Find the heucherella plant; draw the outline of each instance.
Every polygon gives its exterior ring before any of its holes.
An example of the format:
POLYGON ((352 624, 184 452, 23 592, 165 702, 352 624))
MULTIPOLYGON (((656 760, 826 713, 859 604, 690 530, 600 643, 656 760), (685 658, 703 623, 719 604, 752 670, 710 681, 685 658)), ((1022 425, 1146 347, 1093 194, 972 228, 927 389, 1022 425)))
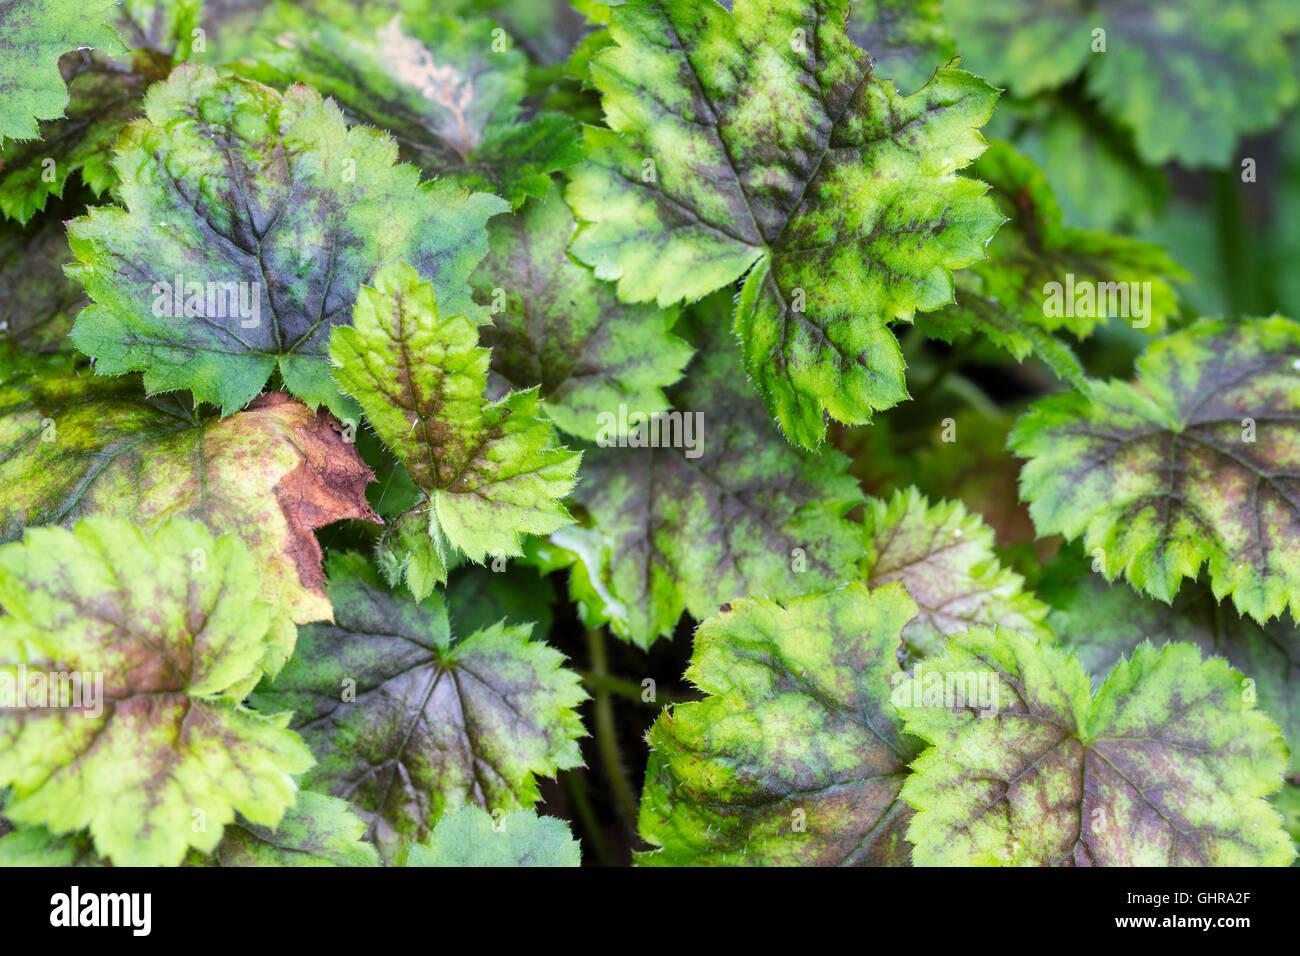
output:
POLYGON ((555 443, 552 425, 543 416, 536 386, 489 403, 485 395, 490 352, 477 345, 477 327, 464 314, 440 314, 434 288, 403 262, 381 269, 372 286, 361 288, 353 325, 336 330, 330 346, 336 377, 346 393, 358 400, 381 439, 397 454, 414 483, 427 494, 424 502, 400 518, 380 560, 393 580, 405 578, 417 599, 428 597, 434 583, 444 583, 453 552, 481 562, 486 556, 519 556, 521 533, 548 534, 572 522, 560 500, 570 491, 581 456, 555 443))
POLYGON ((1280 0, 1025 3, 1021 0, 211 0, 0 0, 0 865, 44 867, 915 866, 1289 866, 1300 842, 1300 286, 1294 279, 1300 202, 1300 91, 1293 69, 1300 15, 1280 0))

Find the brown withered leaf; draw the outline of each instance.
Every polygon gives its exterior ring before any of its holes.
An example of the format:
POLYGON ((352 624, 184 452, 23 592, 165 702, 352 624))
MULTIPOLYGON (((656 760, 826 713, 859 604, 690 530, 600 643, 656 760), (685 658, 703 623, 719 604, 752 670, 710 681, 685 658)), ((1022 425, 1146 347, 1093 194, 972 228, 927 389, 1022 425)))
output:
POLYGON ((127 517, 148 528, 177 515, 199 519, 216 533, 237 533, 258 559, 262 597, 282 612, 280 634, 266 668, 273 673, 293 649, 294 629, 289 624, 333 619, 331 605, 323 590, 322 553, 314 529, 348 518, 380 523, 365 499, 365 487, 374 477, 333 417, 277 392, 259 396, 245 410, 226 417, 197 417, 180 401, 168 396, 145 397, 132 379, 30 375, 13 377, 0 385, 0 481, 8 489, 0 504, 0 539, 16 539, 25 526, 72 522, 92 513, 127 517))

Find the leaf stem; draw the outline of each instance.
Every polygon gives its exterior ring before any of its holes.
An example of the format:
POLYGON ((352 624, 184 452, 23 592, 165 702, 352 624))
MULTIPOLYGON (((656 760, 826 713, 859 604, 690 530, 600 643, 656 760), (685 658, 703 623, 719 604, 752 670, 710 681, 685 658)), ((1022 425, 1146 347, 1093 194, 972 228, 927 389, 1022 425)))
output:
POLYGON ((591 671, 580 671, 579 674, 582 681, 589 690, 602 689, 629 700, 651 708, 660 708, 667 704, 682 703, 686 698, 665 692, 657 687, 654 700, 643 700, 643 689, 641 685, 631 680, 607 674, 598 674, 591 671))
POLYGON ((624 770, 618 745, 611 694, 605 682, 610 679, 603 628, 587 627, 586 633, 591 673, 598 683, 592 685, 596 743, 620 813, 625 822, 634 833, 638 814, 638 802, 624 770))
POLYGON ((590 849, 597 859, 601 866, 614 866, 614 862, 594 811, 583 781, 578 778, 579 771, 575 770, 563 773, 565 787, 584 836, 583 846, 590 849))
POLYGON ((1211 172, 1212 204, 1216 221, 1217 249, 1229 311, 1236 315, 1261 315, 1266 313, 1259 290, 1265 284, 1257 265, 1258 257, 1253 249, 1246 221, 1246 210, 1242 198, 1241 184, 1236 171, 1230 169, 1211 172))

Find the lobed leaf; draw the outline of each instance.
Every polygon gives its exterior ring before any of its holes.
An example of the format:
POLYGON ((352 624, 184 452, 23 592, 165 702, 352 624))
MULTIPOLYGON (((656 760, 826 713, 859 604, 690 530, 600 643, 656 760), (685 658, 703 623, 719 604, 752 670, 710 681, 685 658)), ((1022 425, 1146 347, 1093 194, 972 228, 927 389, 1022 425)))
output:
POLYGON ((56 528, 29 529, 23 540, 0 547, 0 640, 0 785, 13 788, 4 813, 17 824, 44 825, 54 834, 88 828, 97 852, 120 865, 179 865, 187 847, 210 853, 237 811, 256 824, 275 826, 295 798, 294 777, 312 765, 311 753, 287 726, 289 714, 270 716, 246 709, 238 702, 272 650, 273 608, 254 597, 259 584, 253 556, 232 535, 216 539, 197 522, 173 518, 150 536, 124 519, 98 518, 80 521, 72 531, 56 528), (206 826, 194 827, 195 809, 201 812, 206 826))
POLYGON ((115 58, 99 51, 84 50, 67 54, 60 60, 60 72, 69 89, 65 116, 42 123, 37 139, 26 143, 11 142, 0 146, 0 213, 24 223, 46 206, 50 197, 62 197, 71 174, 79 172, 82 182, 99 195, 118 182, 111 164, 111 146, 126 125, 140 115, 144 92, 151 83, 166 77, 172 65, 187 58, 200 13, 200 0, 125 0, 117 8, 112 22, 130 49, 127 55, 115 58))
POLYGON ((785 607, 763 600, 738 600, 699 627, 687 676, 707 698, 667 709, 648 732, 651 749, 640 813, 640 835, 659 849, 637 856, 641 865, 906 865, 909 849, 903 834, 912 812, 898 797, 916 749, 902 731, 889 703, 891 675, 901 676, 895 656, 903 627, 918 612, 915 604, 897 583, 869 592, 861 582, 852 582, 836 591, 795 599, 785 607))
POLYGON ((331 607, 323 589, 322 553, 313 529, 344 519, 379 521, 365 500, 365 486, 373 476, 328 413, 314 412, 280 392, 259 397, 247 410, 223 419, 198 416, 183 404, 167 398, 144 398, 129 379, 29 375, 11 377, 0 386, 0 481, 8 490, 0 502, 0 540, 15 539, 27 526, 73 522, 85 516, 100 515, 127 518, 149 530, 178 515, 198 519, 216 533, 236 533, 258 561, 257 593, 275 609, 278 637, 268 666, 272 671, 293 651, 293 624, 331 618, 331 607))
MULTIPOLYGON (((1089 572, 1088 563, 1066 555, 1055 562, 1041 588, 1053 608, 1047 623, 1064 644, 1071 646, 1096 684, 1124 656, 1130 655, 1145 640, 1158 647, 1177 642, 1195 644, 1205 656, 1218 655, 1253 682, 1250 691, 1258 696, 1260 709, 1277 722, 1289 740, 1300 740, 1300 632, 1289 620, 1272 620, 1262 625, 1222 607, 1206 589, 1196 584, 1182 589, 1168 608, 1126 587, 1108 586, 1103 578, 1089 572)), ((1291 773, 1300 773, 1300 754, 1292 754, 1291 773)))
POLYGON ((902 355, 888 324, 952 302, 952 270, 979 259, 999 220, 981 184, 955 175, 985 147, 977 130, 991 115, 996 91, 974 75, 945 66, 914 96, 900 97, 891 82, 872 75, 870 59, 846 35, 847 0, 738 0, 733 16, 720 6, 675 0, 635 0, 613 8, 609 30, 617 44, 590 62, 611 130, 587 129, 587 165, 575 169, 567 197, 584 224, 571 249, 631 302, 693 300, 746 276, 733 320, 747 370, 790 439, 803 447, 817 447, 826 432, 824 415, 854 425, 906 398, 902 355))
POLYGON ((465 193, 451 182, 420 184, 414 168, 395 164, 396 146, 382 132, 364 127, 348 129, 338 108, 308 87, 295 85, 282 94, 255 82, 186 63, 149 91, 144 118, 130 125, 117 143, 115 161, 122 207, 97 208, 68 226, 77 262, 68 272, 82 281, 95 304, 82 313, 72 334, 76 346, 94 357, 104 375, 142 369, 149 392, 189 388, 197 401, 216 403, 229 413, 257 396, 276 367, 287 389, 312 406, 325 404, 345 418, 350 409, 331 380, 325 354, 331 327, 350 322, 357 289, 383 264, 404 258, 434 282, 445 304, 457 310, 471 307, 466 278, 486 251, 485 221, 506 206, 491 196, 465 193))
POLYGON ((1234 322, 1207 319, 1156 343, 1138 360, 1138 385, 1115 381, 1096 384, 1089 393, 1052 396, 1037 402, 1016 425, 1008 444, 1019 457, 1030 459, 1021 472, 1020 489, 1039 533, 1081 537, 1086 551, 1096 555, 1108 580, 1123 572, 1134 586, 1167 603, 1173 600, 1183 577, 1195 578, 1204 563, 1216 598, 1231 595, 1238 610, 1263 623, 1290 606, 1294 616, 1300 587, 1300 554, 1295 543, 1300 532, 1300 469, 1295 409, 1300 400, 1300 373, 1295 366, 1300 325, 1282 317, 1234 322))
POLYGON ((580 865, 580 848, 565 822, 554 817, 540 816, 530 809, 517 811, 498 818, 479 807, 469 805, 450 813, 439 822, 430 836, 428 845, 412 844, 408 850, 407 866, 428 867, 575 867, 580 865))
POLYGON ((1194 645, 1170 644, 1159 650, 1144 642, 1127 661, 1121 659, 1094 698, 1081 662, 1065 650, 1004 629, 975 628, 949 638, 945 657, 925 661, 894 693, 907 730, 932 744, 914 763, 901 795, 917 812, 908 830, 916 865, 1124 865, 1128 866, 1285 865, 1296 856, 1278 815, 1263 798, 1280 787, 1288 756, 1276 726, 1245 699, 1242 677, 1217 657, 1204 662, 1194 645), (970 688, 982 689, 978 707, 970 688))
POLYGON ((260 706, 295 710, 294 724, 320 760, 303 783, 348 800, 369 823, 375 842, 390 856, 407 840, 426 841, 436 820, 467 803, 505 810, 527 808, 539 798, 535 777, 582 764, 576 739, 584 731, 574 708, 586 698, 575 673, 563 667, 563 656, 543 643, 529 640, 530 626, 495 625, 467 634, 451 634, 446 607, 437 593, 420 603, 387 591, 362 557, 350 555, 331 561, 329 592, 335 608, 335 624, 303 627, 295 656, 272 682, 264 683, 253 699, 260 706))
POLYGON ((903 628, 903 646, 913 654, 927 656, 941 652, 946 636, 977 625, 1009 627, 1046 641, 1053 638, 1044 621, 1050 609, 1024 588, 1023 577, 1000 564, 994 553, 994 534, 978 515, 968 513, 961 501, 930 504, 915 487, 896 492, 890 500, 869 499, 862 533, 867 556, 862 561, 862 579, 873 588, 898 581, 918 606, 918 615, 903 628))
POLYGON ((444 582, 452 548, 478 563, 488 556, 519 556, 521 534, 547 534, 573 521, 560 501, 572 487, 581 456, 556 443, 551 423, 541 416, 541 403, 535 387, 489 403, 486 396, 489 350, 478 347, 478 328, 463 312, 440 312, 433 287, 407 265, 398 263, 381 270, 359 294, 353 326, 336 330, 330 347, 336 376, 344 391, 359 401, 379 437, 396 453, 417 485, 429 495, 428 502, 400 520, 387 566, 404 573, 417 599, 427 596, 434 582, 444 582))
POLYGON ((301 791, 296 802, 276 827, 260 826, 241 819, 227 826, 223 839, 210 858, 191 853, 187 864, 199 866, 243 867, 326 866, 371 867, 379 865, 379 856, 374 846, 362 839, 367 826, 349 808, 345 801, 309 791, 301 791))
POLYGON ((781 600, 829 588, 852 576, 861 552, 859 527, 844 516, 864 499, 857 482, 846 474, 847 460, 835 449, 814 457, 790 447, 772 428, 765 408, 748 384, 723 327, 705 326, 695 362, 683 383, 673 390, 671 418, 642 419, 623 440, 611 426, 603 447, 587 451, 583 477, 574 493, 575 503, 587 511, 591 527, 564 529, 550 539, 572 556, 571 592, 591 622, 608 621, 617 635, 643 648, 671 632, 684 611, 701 620, 735 597, 750 596, 781 600))
POLYGON ((68 92, 58 68, 59 55, 74 49, 96 47, 110 54, 120 53, 123 47, 121 39, 111 24, 111 17, 118 0, 11 0, 0 7, 0 144, 5 138, 28 140, 38 136, 37 120, 46 120, 61 116, 68 103, 68 92))

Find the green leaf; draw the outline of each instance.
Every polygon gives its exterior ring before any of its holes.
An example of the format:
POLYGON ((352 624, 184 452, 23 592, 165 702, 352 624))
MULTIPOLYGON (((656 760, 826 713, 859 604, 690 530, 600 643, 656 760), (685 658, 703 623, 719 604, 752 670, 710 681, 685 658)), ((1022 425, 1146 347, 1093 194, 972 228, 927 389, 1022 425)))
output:
POLYGON ((20 230, 12 227, 0 230, 0 340, 25 350, 47 354, 74 351, 68 336, 76 315, 88 303, 83 289, 64 275, 63 266, 72 260, 63 223, 58 215, 48 215, 20 230))
POLYGON ((118 142, 114 165, 122 181, 117 194, 124 207, 97 208, 69 225, 71 244, 79 262, 68 271, 83 282, 95 304, 82 313, 72 334, 76 346, 94 357, 103 375, 143 369, 149 392, 189 388, 197 400, 220 405, 227 412, 240 408, 258 394, 277 365, 287 388, 312 406, 323 403, 345 418, 349 410, 330 377, 325 353, 331 327, 350 322, 356 291, 382 263, 404 258, 432 280, 449 308, 471 308, 467 277, 486 251, 485 224, 505 203, 483 194, 466 195, 453 183, 418 184, 415 168, 394 164, 396 147, 382 132, 362 126, 348 130, 337 108, 308 87, 294 85, 283 95, 257 83, 187 63, 148 92, 144 118, 130 125, 118 142))
POLYGON ((672 395, 673 413, 654 427, 644 421, 624 438, 585 453, 583 477, 573 497, 591 518, 592 527, 565 529, 550 538, 576 559, 570 586, 591 623, 609 621, 615 634, 643 648, 671 632, 684 611, 701 620, 735 597, 753 596, 781 600, 829 588, 851 577, 861 555, 860 528, 844 516, 864 499, 857 482, 846 474, 847 459, 832 448, 815 457, 792 448, 772 427, 766 409, 746 382, 724 326, 704 325, 695 363, 672 395), (660 448, 649 444, 657 431, 660 448))
POLYGON ((576 867, 580 865, 580 848, 564 821, 551 817, 537 815, 534 810, 522 810, 496 818, 477 806, 466 806, 443 818, 433 830, 427 846, 414 844, 409 847, 407 866, 428 867, 517 867, 521 866, 576 867))
POLYGON ((326 412, 315 413, 279 392, 261 397, 244 412, 223 418, 197 416, 182 403, 166 397, 145 398, 132 380, 28 374, 9 377, 0 386, 0 483, 8 490, 0 502, 0 541, 17 538, 25 526, 72 522, 86 515, 122 517, 151 530, 175 515, 198 519, 218 534, 236 533, 255 557, 259 568, 256 592, 274 608, 279 625, 278 654, 267 663, 273 670, 293 649, 294 630, 290 623, 329 619, 332 611, 323 589, 322 554, 313 529, 343 519, 378 520, 365 501, 364 489, 372 474, 326 412))
POLYGON ((1138 361, 1138 386, 1116 381, 1095 384, 1088 395, 1057 395, 1038 401, 1017 424, 1008 441, 1014 453, 1030 460, 1022 469, 1020 490, 1040 535, 1060 533, 1071 539, 1082 536, 1085 551, 1097 556, 1108 580, 1123 571, 1133 586, 1169 603, 1184 577, 1195 578, 1205 562, 1215 597, 1231 595, 1239 611, 1263 622, 1290 606, 1294 617, 1300 605, 1300 562, 1294 542, 1300 533, 1299 473, 1292 462, 1297 436, 1296 406, 1300 403, 1300 325, 1283 317, 1231 321, 1206 319, 1156 343, 1138 361))
POLYGON ((65 117, 42 124, 38 138, 28 142, 9 142, 0 149, 0 212, 24 224, 45 207, 50 197, 62 197, 71 174, 79 172, 82 180, 98 196, 117 182, 111 164, 111 146, 127 124, 139 115, 145 87, 157 77, 136 72, 101 54, 89 53, 69 56, 62 61, 62 71, 68 83, 69 99, 65 117))
POLYGON ((601 412, 617 413, 620 404, 651 415, 668 407, 662 389, 678 380, 693 350, 670 332, 677 310, 620 303, 611 284, 597 281, 592 272, 571 260, 567 251, 577 223, 557 190, 541 201, 533 201, 515 217, 498 219, 489 227, 491 251, 472 279, 479 303, 493 308, 493 326, 483 329, 484 344, 492 348, 492 369, 514 387, 540 385, 545 413, 564 431, 593 441, 597 436, 601 412))
POLYGON ((869 499, 863 537, 866 553, 862 566, 862 579, 873 588, 898 581, 918 606, 918 614, 903 630, 904 645, 914 654, 925 657, 941 652, 946 636, 976 625, 1004 625, 1047 641, 1053 637, 1043 622, 1050 609, 1025 589, 1022 576, 1000 565, 994 553, 994 534, 978 515, 970 514, 960 501, 930 504, 915 487, 896 492, 889 501, 869 499))
MULTIPOLYGON (((226 827, 221 841, 211 856, 190 849, 183 865, 234 867, 267 866, 378 866, 378 854, 374 847, 361 839, 366 826, 339 800, 303 790, 275 828, 252 824, 240 817, 226 827)), ((79 832, 56 837, 43 827, 24 827, 0 839, 0 866, 29 866, 57 867, 110 865, 107 860, 95 854, 93 843, 87 835, 79 832)))
POLYGON ((323 866, 370 867, 379 865, 379 857, 375 847, 361 838, 367 826, 350 811, 345 801, 304 790, 297 795, 297 802, 285 814, 277 827, 255 825, 241 819, 227 826, 223 839, 210 858, 192 852, 187 863, 198 866, 245 867, 323 866))
POLYGON ((262 28, 275 37, 271 49, 258 55, 251 76, 276 85, 305 81, 336 101, 353 120, 391 131, 407 158, 432 175, 450 177, 467 188, 494 191, 516 206, 529 196, 544 196, 550 185, 550 173, 582 161, 580 138, 576 123, 561 113, 524 114, 527 60, 504 32, 486 20, 463 22, 431 12, 425 3, 361 3, 327 0, 306 8, 286 3, 277 4, 262 28))
POLYGON ((407 840, 425 841, 433 824, 446 812, 471 803, 508 810, 528 807, 539 798, 535 775, 551 775, 583 763, 576 739, 584 732, 574 708, 587 698, 575 673, 563 667, 563 656, 542 642, 529 640, 530 627, 498 624, 464 635, 452 635, 445 605, 437 593, 420 603, 387 591, 362 557, 349 555, 331 561, 329 590, 337 623, 301 628, 296 654, 272 683, 264 683, 253 699, 260 706, 295 710, 294 724, 320 760, 304 779, 304 785, 347 799, 371 825, 376 842, 390 855, 407 840))
POLYGON ((1094 698, 1082 664, 1068 651, 1004 629, 976 628, 949 638, 945 657, 925 661, 894 693, 908 730, 933 744, 916 761, 901 794, 918 811, 908 831, 917 865, 1287 865, 1296 855, 1276 813, 1263 798, 1280 787, 1288 753, 1275 725, 1243 698, 1243 678, 1218 657, 1203 661, 1195 646, 1173 643, 1158 650, 1144 643, 1117 665, 1094 698), (977 706, 971 689, 981 690, 977 706))
MULTIPOLYGON (((117 26, 129 50, 136 54, 143 52, 155 54, 173 64, 178 64, 191 58, 196 39, 194 31, 204 19, 204 0, 122 0, 117 12, 117 26)), ((224 5, 222 0, 216 0, 214 6, 218 8, 224 5)))
POLYGON ((123 51, 122 41, 111 25, 112 14, 118 0, 12 0, 0 7, 0 144, 6 138, 25 140, 38 136, 37 120, 52 119, 61 115, 68 102, 68 93, 58 66, 59 55, 77 48, 95 47, 113 55, 123 51))
POLYGON ((975 273, 965 272, 956 276, 957 301, 954 305, 917 317, 916 326, 929 337, 940 339, 951 344, 970 334, 979 334, 1020 361, 1031 355, 1043 363, 1061 380, 1076 388, 1086 388, 1088 380, 1087 373, 1072 349, 1057 337, 1038 325, 1026 322, 1015 302, 1008 305, 982 292, 983 282, 975 273))
POLYGON ((520 556, 522 534, 547 534, 573 521, 560 501, 573 486, 581 456, 556 443, 553 425, 543 417, 537 389, 511 393, 495 403, 485 399, 489 351, 478 346, 477 326, 461 312, 439 309, 434 288, 408 266, 398 263, 382 269, 359 294, 353 326, 336 330, 330 349, 340 387, 360 402, 378 436, 396 453, 417 485, 429 495, 429 504, 405 519, 399 548, 415 556, 420 574, 406 576, 417 598, 425 597, 435 581, 445 581, 448 545, 480 564, 488 556, 520 556), (420 546, 421 527, 427 527, 429 540, 420 546))
MULTIPOLYGON (((1272 620, 1262 626, 1220 605, 1207 590, 1195 584, 1182 588, 1170 606, 1164 606, 1124 586, 1109 586, 1101 576, 1091 573, 1087 562, 1067 554, 1059 558, 1050 568, 1041 593, 1054 606, 1047 623, 1062 642, 1073 648, 1095 683, 1112 669, 1121 656, 1129 655, 1146 639, 1158 647, 1175 642, 1193 643, 1206 655, 1219 655, 1253 682, 1260 708, 1280 725, 1289 740, 1300 741, 1300 633, 1291 621, 1272 620)), ((1291 772, 1300 774, 1300 752, 1293 753, 1291 772)))
MULTIPOLYGON (((973 171, 992 185, 992 195, 1008 222, 989 245, 989 257, 971 266, 977 295, 992 299, 1007 314, 1006 321, 1050 330, 1065 328, 1082 338, 1112 317, 1126 318, 1133 327, 1157 333, 1178 313, 1177 300, 1169 281, 1189 278, 1158 246, 1138 240, 1104 233, 1063 227, 1061 208, 1040 169, 1005 143, 994 143, 976 164, 973 171)), ((977 326, 985 306, 958 293, 957 303, 944 312, 955 312, 977 326)))
POLYGON ((1289 55, 1282 33, 1284 4, 1257 0, 1101 0, 1085 3, 1075 0, 1006 0, 993 4, 978 0, 950 0, 944 5, 950 29, 973 67, 1021 97, 1065 84, 1084 71, 1088 91, 1108 113, 1132 129, 1140 155, 1150 165, 1174 159, 1187 166, 1226 166, 1239 136, 1273 126, 1296 93, 1289 55))
POLYGON ((1286 829, 1295 843, 1300 844, 1300 786, 1288 782, 1272 798, 1272 803, 1281 815, 1286 829))
POLYGON ((13 787, 4 814, 15 822, 48 827, 55 834, 88 827, 98 853, 121 865, 176 865, 189 847, 210 853, 237 810, 252 822, 273 827, 294 800, 294 774, 310 768, 313 758, 296 734, 286 728, 290 715, 261 715, 239 705, 240 688, 255 678, 272 646, 273 608, 254 597, 259 585, 255 560, 233 535, 216 539, 197 522, 173 518, 151 537, 124 519, 95 518, 79 522, 73 531, 53 528, 28 529, 24 541, 0 546, 0 602, 9 615, 0 619, 0 708, 0 785, 13 787), (33 696, 32 688, 55 678, 46 675, 79 675, 81 694, 69 679, 59 678, 60 697, 33 696), (205 827, 194 828, 194 810, 202 810, 205 827), (27 682, 21 707, 16 700, 22 678, 27 682))
POLYGON ((599 22, 608 18, 609 3, 598 0, 448 0, 442 6, 447 9, 490 16, 504 25, 534 61, 543 64, 557 64, 567 59, 580 39, 590 27, 588 21, 599 22))
POLYGON ((945 67, 913 97, 899 97, 890 81, 872 76, 870 58, 846 37, 846 0, 738 0, 734 17, 720 6, 675 0, 634 0, 613 9, 610 30, 617 44, 590 63, 611 130, 587 129, 588 164, 576 169, 567 196, 584 225, 571 248, 600 278, 617 279, 620 297, 631 302, 693 300, 747 275, 734 316, 747 370, 792 442, 812 448, 825 436, 824 415, 854 425, 906 398, 902 355, 888 324, 952 302, 952 271, 981 258, 999 219, 981 184, 955 175, 985 148, 977 130, 991 115, 997 91, 969 73, 945 67))
POLYGON ((858 581, 832 592, 796 599, 785 608, 768 601, 743 600, 699 626, 687 678, 709 697, 666 710, 649 731, 650 755, 640 813, 640 835, 660 849, 638 856, 641 865, 760 865, 833 864, 906 865, 909 853, 903 832, 912 813, 898 796, 916 747, 903 735, 889 704, 891 677, 901 677, 895 656, 903 626, 917 613, 916 605, 896 583, 871 592, 858 581))
POLYGON ((38 139, 27 143, 8 143, 0 148, 0 212, 25 223, 53 197, 63 196, 70 176, 79 171, 82 180, 97 196, 118 182, 111 164, 111 146, 128 123, 140 115, 144 93, 150 84, 165 77, 173 64, 189 56, 192 30, 199 24, 199 0, 129 0, 118 7, 115 24, 133 52, 115 59, 101 52, 81 51, 63 56, 59 68, 68 87, 69 100, 64 117, 41 124, 38 139))
POLYGON ((56 836, 42 826, 23 826, 0 838, 0 867, 58 867, 103 866, 108 865, 106 861, 95 853, 93 841, 83 831, 56 836))
POLYGON ((875 62, 873 71, 876 76, 893 80, 900 91, 911 92, 923 87, 939 67, 948 63, 955 56, 955 45, 943 20, 941 0, 852 0, 847 27, 849 36, 857 46, 871 54, 875 62))

